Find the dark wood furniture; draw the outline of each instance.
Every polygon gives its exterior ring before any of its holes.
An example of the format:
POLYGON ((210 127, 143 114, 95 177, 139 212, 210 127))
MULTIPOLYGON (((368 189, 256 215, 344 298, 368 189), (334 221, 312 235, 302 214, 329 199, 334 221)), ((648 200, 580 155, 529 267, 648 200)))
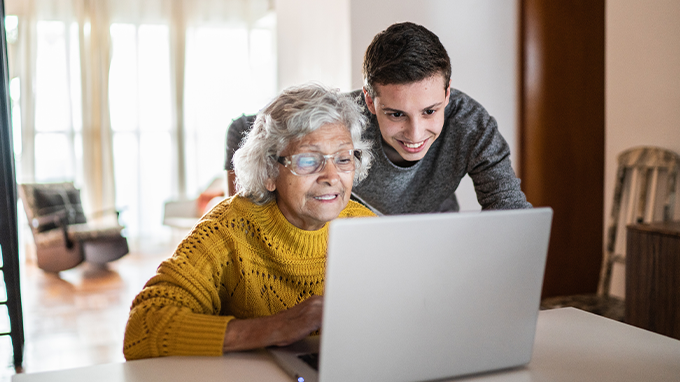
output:
POLYGON ((543 286, 543 297, 596 293, 601 265, 603 242, 602 230, 604 202, 605 100, 605 0, 580 0, 564 1, 542 0, 521 0, 521 91, 519 147, 519 173, 527 200, 535 206, 550 206, 555 211, 543 286))
POLYGON ((645 224, 635 224, 627 227, 626 282, 625 318, 627 323, 652 331, 675 338, 680 340, 680 221, 673 221, 645 224))

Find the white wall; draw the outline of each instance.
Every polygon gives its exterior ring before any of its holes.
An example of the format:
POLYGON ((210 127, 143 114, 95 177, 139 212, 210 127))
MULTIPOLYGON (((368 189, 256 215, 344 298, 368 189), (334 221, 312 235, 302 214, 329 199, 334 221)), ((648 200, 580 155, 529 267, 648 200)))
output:
MULTIPOLYGON (((605 202, 604 221, 607 226, 612 205, 618 154, 631 147, 647 145, 662 147, 680 154, 680 0, 658 0, 641 2, 637 0, 616 0, 606 2, 606 85, 605 178, 605 202)), ((612 292, 620 295, 623 288, 623 277, 617 278, 615 274, 612 283, 612 292)))
POLYGON ((316 0, 276 0, 275 6, 277 17, 278 86, 279 91, 289 86, 314 81, 346 91, 351 90, 349 0, 320 1, 316 0))

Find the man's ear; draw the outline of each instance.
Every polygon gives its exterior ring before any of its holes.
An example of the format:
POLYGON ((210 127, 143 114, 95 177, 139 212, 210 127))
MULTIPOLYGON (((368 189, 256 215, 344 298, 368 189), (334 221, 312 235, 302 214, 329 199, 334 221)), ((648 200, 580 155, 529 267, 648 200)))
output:
POLYGON ((451 89, 452 83, 452 79, 450 79, 448 86, 446 89, 446 93, 445 100, 446 98, 445 104, 448 105, 451 89))
POLYGON ((271 178, 268 178, 265 185, 266 189, 271 192, 274 192, 276 188, 275 180, 271 178))
POLYGON ((373 99, 369 94, 366 88, 362 86, 362 89, 366 103, 367 107, 372 114, 376 114, 375 104, 374 103, 373 99))

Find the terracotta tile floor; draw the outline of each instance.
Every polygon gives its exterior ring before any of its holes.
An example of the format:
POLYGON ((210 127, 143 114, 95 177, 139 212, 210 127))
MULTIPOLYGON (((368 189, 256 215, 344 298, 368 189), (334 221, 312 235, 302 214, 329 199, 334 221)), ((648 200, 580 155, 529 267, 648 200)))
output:
MULTIPOLYGON (((95 269, 85 263, 73 269, 55 274, 48 274, 38 269, 32 261, 26 260, 21 271, 24 324, 25 333, 24 372, 29 373, 124 361, 122 350, 124 329, 132 299, 141 289, 146 281, 153 275, 158 264, 172 253, 173 248, 166 246, 131 253, 119 260, 110 264, 108 270, 95 269)), ((10 381, 13 374, 11 342, 7 336, 0 338, 0 382, 10 381)))

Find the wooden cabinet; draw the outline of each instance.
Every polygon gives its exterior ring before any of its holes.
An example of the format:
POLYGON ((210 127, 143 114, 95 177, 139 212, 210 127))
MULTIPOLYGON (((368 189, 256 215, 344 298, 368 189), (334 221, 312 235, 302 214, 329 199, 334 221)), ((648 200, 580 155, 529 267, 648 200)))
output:
POLYGON ((626 292, 625 315, 627 323, 678 339, 680 339, 680 221, 645 224, 628 225, 627 240, 626 269, 626 292))

